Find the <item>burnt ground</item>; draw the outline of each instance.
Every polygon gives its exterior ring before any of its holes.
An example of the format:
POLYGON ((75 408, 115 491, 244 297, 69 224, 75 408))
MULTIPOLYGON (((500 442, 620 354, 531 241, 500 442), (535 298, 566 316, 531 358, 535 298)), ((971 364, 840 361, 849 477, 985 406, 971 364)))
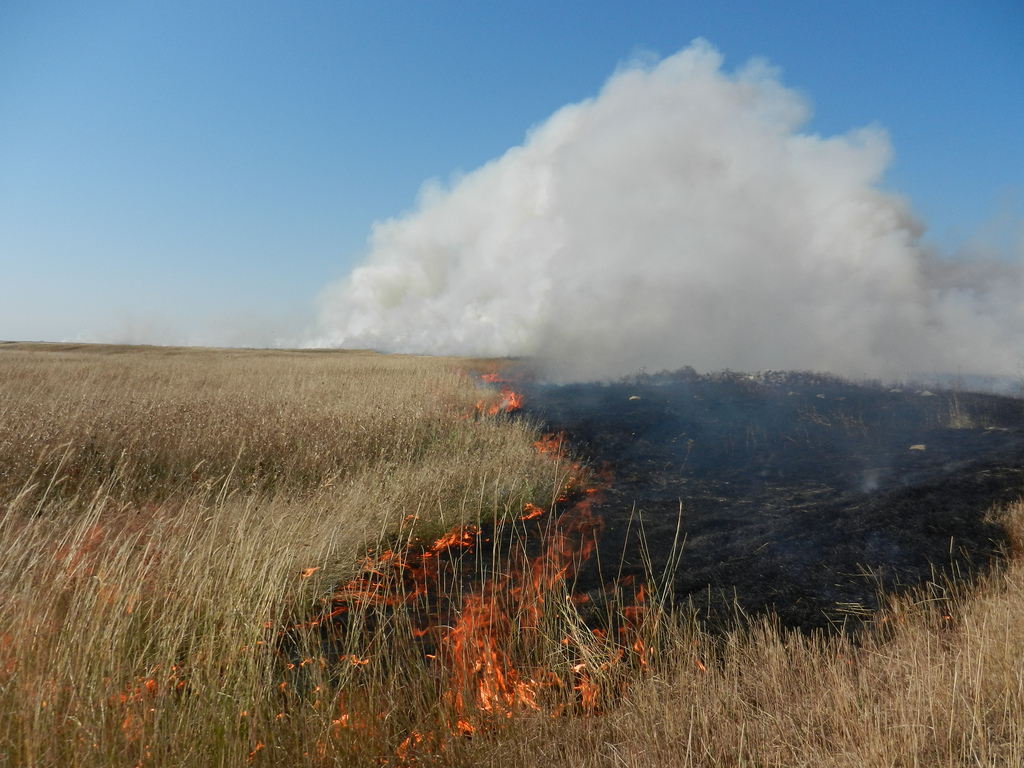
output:
POLYGON ((685 542, 679 567, 671 578, 676 602, 691 600, 704 617, 716 621, 774 610, 783 626, 811 629, 852 626, 878 605, 878 590, 896 591, 948 576, 963 578, 991 566, 1005 542, 1005 533, 986 513, 995 505, 1015 500, 1024 492, 1024 400, 996 395, 906 388, 900 391, 810 374, 700 375, 688 370, 608 384, 525 385, 527 415, 564 434, 577 455, 611 471, 611 483, 595 510, 606 522, 600 545, 601 576, 594 558, 580 574, 580 588, 594 588, 617 572, 642 577, 646 570, 637 535, 639 512, 654 574, 662 571, 669 557, 680 513, 685 542))

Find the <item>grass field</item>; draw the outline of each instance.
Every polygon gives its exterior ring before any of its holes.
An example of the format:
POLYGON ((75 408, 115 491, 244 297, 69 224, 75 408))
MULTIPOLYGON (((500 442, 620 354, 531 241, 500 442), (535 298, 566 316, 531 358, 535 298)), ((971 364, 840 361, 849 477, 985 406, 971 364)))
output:
POLYGON ((644 651, 623 661, 622 649, 583 628, 563 593, 547 597, 547 614, 527 626, 524 611, 476 614, 474 595, 456 596, 466 616, 481 616, 503 646, 479 646, 500 663, 490 676, 439 647, 434 663, 424 658, 399 612, 353 629, 348 664, 321 665, 312 621, 335 590, 367 569, 366 553, 399 548, 399 540, 428 542, 455 526, 491 519, 514 525, 529 503, 546 510, 581 470, 534 445, 541 437, 532 425, 488 412, 501 396, 469 374, 493 371, 501 363, 340 352, 248 351, 0 344, 0 635, 0 764, 29 766, 332 765, 808 765, 1024 765, 1024 504, 993 512, 1007 521, 1015 548, 1005 569, 968 589, 936 584, 893 603, 860 639, 786 634, 767 621, 723 636, 707 634, 684 615, 649 611, 637 632, 644 651), (282 653, 280 638, 287 629, 291 655, 282 653))

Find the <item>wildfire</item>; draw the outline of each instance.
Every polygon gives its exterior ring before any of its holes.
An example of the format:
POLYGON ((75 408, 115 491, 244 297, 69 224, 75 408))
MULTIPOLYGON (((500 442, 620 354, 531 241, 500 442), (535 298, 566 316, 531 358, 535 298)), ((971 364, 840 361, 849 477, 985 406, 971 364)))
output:
POLYGON ((522 409, 523 405, 523 396, 506 386, 502 386, 497 399, 489 403, 486 399, 478 401, 473 412, 468 415, 472 416, 495 416, 502 413, 513 413, 522 409))
POLYGON ((489 384, 496 384, 500 386, 497 398, 480 399, 473 409, 466 414, 465 418, 479 418, 483 416, 495 416, 501 414, 509 414, 514 413, 522 409, 524 402, 523 396, 512 389, 510 380, 502 378, 498 373, 491 373, 480 376, 481 380, 489 384))
POLYGON ((527 503, 521 516, 520 519, 524 521, 535 519, 545 514, 545 510, 530 503, 527 503))
MULTIPOLYGON (((615 610, 615 625, 589 628, 581 623, 579 610, 593 607, 593 595, 573 591, 580 570, 593 556, 604 524, 592 507, 600 499, 602 486, 579 488, 579 466, 571 463, 568 489, 552 512, 528 503, 515 522, 457 526, 427 545, 383 550, 367 557, 358 576, 334 591, 322 615, 307 624, 318 629, 328 647, 351 626, 378 626, 400 615, 409 618, 411 633, 442 689, 440 697, 449 733, 467 736, 498 725, 520 711, 564 712, 564 692, 571 692, 579 712, 598 713, 607 697, 622 689, 625 668, 648 670, 652 651, 638 633, 646 615, 646 585, 634 585, 629 577, 605 588, 605 599, 624 606, 615 610), (565 660, 551 667, 542 627, 558 626, 559 616, 574 616, 561 642, 565 660), (504 542, 503 554, 478 576, 482 555, 498 551, 498 541, 504 542)), ((402 743, 400 759, 409 760, 409 751, 429 745, 432 751, 444 751, 444 740, 436 734, 414 732, 402 743)), ((374 718, 349 709, 342 699, 335 729, 373 729, 374 718)), ((546 435, 535 444, 539 452, 559 461, 566 459, 563 435, 546 435)), ((336 668, 358 657, 342 655, 329 662, 336 668)), ((521 398, 503 395, 503 405, 519 405, 521 398)), ((597 476, 601 484, 611 480, 607 473, 597 476)))
POLYGON ((534 442, 535 449, 540 453, 559 459, 564 458, 564 435, 560 434, 546 434, 538 441, 534 442))
MULTIPOLYGON (((416 764, 415 752, 444 753, 446 740, 498 727, 519 712, 548 712, 554 717, 569 710, 594 715, 626 686, 628 670, 648 671, 653 651, 640 635, 647 614, 646 587, 627 578, 583 592, 575 590, 582 569, 594 555, 604 524, 593 508, 612 479, 607 471, 593 473, 568 459, 566 438, 560 434, 546 434, 534 444, 537 452, 558 463, 564 473, 563 491, 551 510, 528 503, 515 518, 455 527, 428 543, 419 543, 408 529, 397 538, 405 544, 369 552, 355 578, 336 588, 317 617, 280 635, 285 638, 302 628, 315 633, 322 650, 319 666, 345 676, 331 731, 333 739, 348 733, 364 738, 376 734, 388 712, 376 711, 361 686, 391 662, 386 647, 405 631, 438 685, 438 727, 408 731, 395 753, 400 765, 416 764)), ((523 397, 496 373, 481 378, 501 387, 495 400, 478 402, 475 417, 513 412, 523 407, 523 397)), ((310 659, 287 663, 289 673, 298 674, 310 659)), ((330 740, 321 745, 322 755, 335 748, 330 740)), ((307 569, 300 576, 307 579, 316 569, 307 569)), ((415 524, 414 514, 404 524, 415 524)))

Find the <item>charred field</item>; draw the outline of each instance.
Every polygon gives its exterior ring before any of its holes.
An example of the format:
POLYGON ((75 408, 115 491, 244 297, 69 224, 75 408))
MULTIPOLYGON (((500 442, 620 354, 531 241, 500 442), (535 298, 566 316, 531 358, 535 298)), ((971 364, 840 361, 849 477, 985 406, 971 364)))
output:
POLYGON ((523 385, 525 413, 564 438, 587 462, 604 468, 608 484, 593 510, 605 523, 598 556, 580 569, 578 589, 598 589, 602 571, 636 575, 664 573, 679 529, 686 537, 679 565, 669 577, 676 604, 689 604, 711 626, 727 627, 743 616, 775 614, 783 626, 805 631, 856 628, 880 606, 880 594, 970 578, 996 564, 1007 549, 1007 535, 990 510, 1016 500, 1024 489, 1024 400, 1000 395, 854 383, 826 375, 781 373, 754 376, 729 373, 701 375, 687 370, 602 384, 523 385))

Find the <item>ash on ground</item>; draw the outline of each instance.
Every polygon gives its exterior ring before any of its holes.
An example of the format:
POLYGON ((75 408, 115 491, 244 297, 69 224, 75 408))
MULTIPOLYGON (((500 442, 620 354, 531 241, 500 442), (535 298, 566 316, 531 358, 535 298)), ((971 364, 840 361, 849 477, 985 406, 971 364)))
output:
POLYGON ((895 591, 949 578, 963 579, 991 567, 1006 546, 1005 532, 988 514, 993 506, 1017 500, 1024 491, 1024 400, 1000 395, 855 384, 828 376, 805 374, 701 375, 687 370, 607 384, 525 385, 526 413, 567 438, 579 456, 609 469, 613 481, 594 511, 605 518, 599 556, 579 576, 581 589, 621 574, 660 573, 669 559, 680 514, 685 542, 680 563, 670 581, 676 603, 690 602, 712 623, 774 610, 783 626, 829 630, 856 625, 879 606, 878 590, 895 591), (640 538, 641 522, 649 563, 645 563, 640 538))

